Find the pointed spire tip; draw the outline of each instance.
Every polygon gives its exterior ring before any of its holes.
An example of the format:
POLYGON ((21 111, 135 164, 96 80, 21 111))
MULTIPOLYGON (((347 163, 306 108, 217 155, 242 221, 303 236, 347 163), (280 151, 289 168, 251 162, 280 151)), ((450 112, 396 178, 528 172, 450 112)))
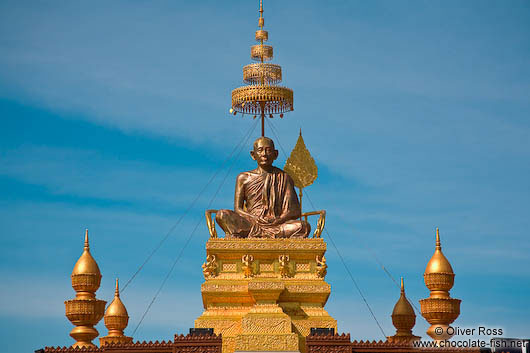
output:
POLYGON ((88 228, 87 230, 86 228, 85 233, 84 248, 87 250, 89 250, 89 243, 88 232, 88 228))
POLYGON ((119 280, 120 279, 116 278, 115 289, 115 296, 119 297, 119 280))

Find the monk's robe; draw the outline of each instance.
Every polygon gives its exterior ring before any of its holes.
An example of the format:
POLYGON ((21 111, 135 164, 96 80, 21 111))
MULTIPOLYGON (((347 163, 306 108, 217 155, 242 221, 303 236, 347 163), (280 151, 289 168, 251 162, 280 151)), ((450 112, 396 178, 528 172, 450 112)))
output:
POLYGON ((263 173, 246 172, 247 177, 243 185, 243 194, 246 210, 251 216, 228 210, 220 210, 217 214, 216 219, 218 223, 229 236, 246 237, 263 237, 267 238, 282 237, 306 237, 310 230, 309 223, 299 220, 301 211, 299 201, 291 177, 281 169, 274 167, 271 172, 263 173), (256 220, 270 218, 277 220, 282 219, 282 223, 271 225, 256 220), (288 215, 287 219, 283 219, 288 215))

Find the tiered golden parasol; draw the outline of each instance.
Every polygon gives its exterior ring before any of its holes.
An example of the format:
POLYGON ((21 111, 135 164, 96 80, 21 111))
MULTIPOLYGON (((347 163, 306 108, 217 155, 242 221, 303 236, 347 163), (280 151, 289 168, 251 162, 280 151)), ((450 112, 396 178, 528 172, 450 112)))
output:
POLYGON ((232 91, 232 106, 229 112, 235 115, 238 113, 254 115, 254 119, 259 115, 261 118, 261 135, 264 136, 265 124, 265 117, 273 118, 277 113, 282 119, 284 112, 293 111, 293 92, 291 89, 276 85, 282 81, 282 75, 281 66, 275 64, 265 63, 273 58, 273 46, 263 44, 268 40, 268 32, 264 30, 263 7, 262 0, 260 0, 260 10, 259 25, 260 29, 256 31, 255 38, 258 44, 251 47, 251 58, 259 63, 244 65, 243 72, 244 81, 248 85, 237 88, 232 91))

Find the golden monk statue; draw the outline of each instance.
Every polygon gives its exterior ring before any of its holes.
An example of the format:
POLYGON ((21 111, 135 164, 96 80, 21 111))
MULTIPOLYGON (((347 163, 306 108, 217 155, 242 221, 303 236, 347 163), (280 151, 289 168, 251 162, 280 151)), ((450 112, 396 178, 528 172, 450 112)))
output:
POLYGON ((216 215, 216 221, 225 232, 227 237, 272 238, 301 237, 307 237, 310 231, 310 225, 305 221, 300 220, 301 212, 299 200, 294 188, 293 180, 286 172, 272 165, 278 156, 278 152, 275 148, 273 140, 266 137, 260 137, 254 142, 253 149, 250 153, 252 158, 259 164, 256 169, 239 174, 236 181, 234 205, 234 210, 219 210, 216 215))

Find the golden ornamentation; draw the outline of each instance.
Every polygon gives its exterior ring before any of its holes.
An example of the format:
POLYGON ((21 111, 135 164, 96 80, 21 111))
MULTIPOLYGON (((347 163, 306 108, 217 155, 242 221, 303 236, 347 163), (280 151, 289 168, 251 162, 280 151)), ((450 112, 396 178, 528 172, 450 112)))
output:
POLYGON ((108 330, 108 335, 104 337, 100 338, 100 345, 124 343, 132 343, 132 337, 125 336, 123 331, 127 327, 129 318, 128 313, 120 298, 119 287, 119 282, 116 278, 115 294, 114 299, 108 307, 104 316, 104 321, 105 325, 108 330))
POLYGON ((290 271, 289 260, 289 256, 287 255, 280 255, 279 258, 279 266, 280 276, 283 278, 290 277, 290 271))
POLYGON ((324 251, 326 250, 326 243, 321 238, 315 239, 295 239, 290 238, 286 239, 260 239, 257 241, 254 239, 210 239, 206 244, 206 248, 208 252, 243 251, 287 251, 291 250, 304 251, 313 251, 317 250, 324 251))
POLYGON ((262 30, 257 30, 255 33, 255 37, 256 41, 267 41, 268 39, 268 32, 265 30, 264 30, 260 29, 262 30))
POLYGON ((94 327, 101 319, 104 314, 106 301, 96 299, 95 293, 100 286, 101 274, 98 265, 90 253, 88 234, 88 229, 85 234, 84 250, 83 253, 76 263, 72 272, 71 279, 73 288, 76 292, 76 299, 65 301, 65 313, 67 317, 75 326, 69 335, 77 341, 71 346, 74 348, 91 347, 96 347, 91 341, 97 337, 99 333, 94 327))
POLYGON ((321 257, 317 255, 316 258, 316 273, 318 277, 323 278, 324 278, 327 273, 327 269, 328 265, 326 263, 326 259, 324 255, 321 256, 321 257))
POLYGON ((436 245, 434 254, 428 263, 424 275, 424 281, 430 292, 429 298, 420 300, 421 310, 422 315, 432 326, 427 330, 427 334, 435 340, 447 340, 453 336, 446 331, 449 326, 460 315, 460 306, 461 300, 451 298, 449 292, 454 283, 454 273, 452 267, 442 251, 438 227, 436 230, 436 245), (442 329, 440 334, 439 328, 442 329))
POLYGON ((310 264, 308 263, 296 263, 296 272, 309 272, 310 270, 310 264))
POLYGON ((237 270, 237 264, 233 263, 223 263, 222 267, 222 271, 225 272, 236 272, 237 270))
POLYGON ((218 237, 215 225, 215 220, 214 216, 217 211, 218 210, 206 210, 205 212, 205 216, 208 229, 209 230, 210 238, 216 238, 218 237))
POLYGON ((305 144, 300 130, 299 136, 295 146, 286 162, 284 169, 292 178, 296 187, 302 189, 312 184, 316 179, 318 175, 318 169, 313 158, 312 157, 305 144))
MULTIPOLYGON (((284 170, 290 175, 294 182, 295 186, 299 188, 300 204, 302 210, 303 189, 313 183, 316 179, 318 175, 318 169, 314 160, 306 147, 301 131, 300 132, 297 142, 284 166, 284 170)), ((302 213, 301 217, 304 218, 305 222, 308 222, 308 217, 314 215, 319 215, 317 226, 313 235, 316 238, 320 237, 324 228, 326 212, 323 210, 317 211, 302 213)))
POLYGON ((242 262, 243 266, 242 267, 244 276, 247 278, 251 277, 254 275, 253 264, 254 259, 253 255, 249 255, 247 254, 242 256, 242 262))
POLYGON ((233 353, 235 349, 241 350, 250 335, 271 336, 283 330, 282 335, 294 335, 289 339, 292 345, 297 344, 296 350, 305 352, 305 338, 309 333, 311 327, 337 327, 336 321, 323 309, 331 291, 330 285, 317 275, 317 258, 321 262, 327 246, 322 238, 302 239, 291 238, 281 239, 254 239, 210 238, 206 243, 207 255, 215 255, 218 263, 222 264, 216 277, 207 278, 201 288, 204 307, 204 312, 195 322, 195 327, 213 327, 216 334, 223 334, 223 353, 233 353), (232 264, 237 262, 236 273, 226 271, 224 264, 232 264), (288 264, 290 268, 290 277, 281 277, 282 270, 288 264), (255 272, 269 270, 267 277, 255 272), (244 276, 252 268, 254 272, 253 276, 244 276))
POLYGON ((260 263, 260 272, 273 272, 274 270, 274 268, 272 263, 260 263))
POLYGON ((218 264, 216 260, 216 256, 214 255, 208 255, 206 259, 206 261, 202 266, 203 274, 205 278, 214 277, 216 276, 218 267, 218 264))
POLYGON ((281 82, 282 76, 281 66, 275 64, 265 63, 256 63, 247 65, 243 68, 243 72, 244 82, 250 84, 258 84, 263 80, 267 84, 275 84, 281 82))
POLYGON ((304 222, 308 222, 308 217, 314 215, 319 215, 319 218, 317 222, 317 226, 313 234, 314 239, 315 238, 320 238, 322 233, 325 226, 326 212, 325 210, 321 210, 319 211, 315 211, 302 213, 301 217, 304 218, 304 222))
POLYGON ((237 88, 232 91, 232 105, 233 109, 239 112, 247 114, 258 114, 263 110, 264 115, 284 113, 285 112, 293 110, 293 91, 286 87, 270 85, 254 85, 245 86, 237 88))
POLYGON ((289 88, 277 86, 282 80, 281 69, 279 65, 264 64, 265 61, 273 60, 273 46, 263 44, 268 40, 268 32, 263 29, 264 24, 262 3, 260 3, 260 16, 258 24, 260 29, 255 32, 255 39, 259 44, 251 46, 251 59, 260 62, 257 64, 253 64, 245 66, 243 72, 244 82, 252 85, 237 88, 232 91, 232 105, 229 113, 237 114, 237 112, 255 115, 259 115, 261 119, 261 135, 265 137, 265 125, 264 120, 266 116, 273 117, 273 114, 279 114, 282 119, 284 114, 282 113, 293 110, 293 91, 289 88))
POLYGON ((288 316, 286 317, 258 317, 258 319, 255 319, 247 317, 243 318, 242 323, 242 327, 245 333, 291 333, 291 321, 288 316))
POLYGON ((415 324, 416 318, 413 307, 412 306, 406 297, 403 278, 401 278, 401 292, 400 297, 395 305, 391 316, 392 318, 392 322, 396 329, 396 334, 387 338, 389 342, 412 342, 421 338, 412 334, 412 330, 415 324))
POLYGON ((300 285, 302 284, 296 285, 286 284, 286 290, 292 293, 330 293, 331 289, 329 285, 330 284, 325 283, 321 285, 300 285))
POLYGON ((268 61, 272 60, 273 56, 273 47, 268 45, 265 45, 260 44, 256 45, 251 46, 251 57, 253 60, 260 61, 268 61))
POLYGON ((269 334, 265 335, 261 334, 250 334, 238 335, 236 338, 236 350, 239 351, 249 352, 254 351, 267 351, 271 352, 286 351, 299 351, 298 335, 291 333, 286 333, 284 334, 269 334))

